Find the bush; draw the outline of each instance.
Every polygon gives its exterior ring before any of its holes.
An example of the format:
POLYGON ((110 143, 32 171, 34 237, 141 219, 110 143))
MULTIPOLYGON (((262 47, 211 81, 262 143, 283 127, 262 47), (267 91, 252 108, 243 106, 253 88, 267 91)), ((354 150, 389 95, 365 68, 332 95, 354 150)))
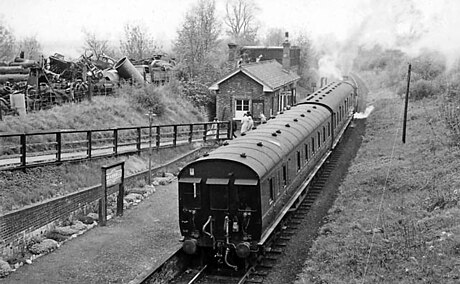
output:
POLYGON ((164 113, 165 107, 162 100, 163 95, 159 90, 158 88, 152 85, 146 85, 139 89, 134 89, 130 98, 133 104, 137 107, 139 111, 142 109, 151 111, 160 117, 164 113))
POLYGON ((419 80, 412 84, 410 88, 410 98, 415 100, 419 100, 423 98, 432 97, 438 94, 439 90, 436 86, 437 84, 431 81, 423 80, 424 79, 420 80, 419 80))

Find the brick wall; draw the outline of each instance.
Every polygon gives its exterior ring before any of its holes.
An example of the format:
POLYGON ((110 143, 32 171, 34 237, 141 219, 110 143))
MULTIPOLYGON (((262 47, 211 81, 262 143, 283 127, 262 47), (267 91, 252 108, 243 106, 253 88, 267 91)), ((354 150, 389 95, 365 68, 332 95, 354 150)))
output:
POLYGON ((219 93, 217 94, 216 105, 217 117, 221 120, 231 120, 234 116, 234 98, 243 99, 254 99, 254 98, 267 100, 265 103, 266 107, 269 101, 264 94, 262 86, 246 75, 240 72, 234 76, 223 82, 219 86, 219 93))

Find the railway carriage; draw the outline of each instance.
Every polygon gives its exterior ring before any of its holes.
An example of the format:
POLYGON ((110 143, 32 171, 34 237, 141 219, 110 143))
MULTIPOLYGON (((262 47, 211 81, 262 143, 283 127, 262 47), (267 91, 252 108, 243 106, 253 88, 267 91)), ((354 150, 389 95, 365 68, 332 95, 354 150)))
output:
POLYGON ((336 83, 332 83, 314 93, 306 99, 241 137, 224 143, 224 145, 184 167, 179 174, 179 219, 184 251, 189 254, 195 254, 199 249, 207 255, 220 259, 227 265, 236 269, 246 264, 251 255, 255 256, 285 215, 306 192, 308 184, 335 146, 352 118, 356 100, 356 86, 348 80, 336 83))

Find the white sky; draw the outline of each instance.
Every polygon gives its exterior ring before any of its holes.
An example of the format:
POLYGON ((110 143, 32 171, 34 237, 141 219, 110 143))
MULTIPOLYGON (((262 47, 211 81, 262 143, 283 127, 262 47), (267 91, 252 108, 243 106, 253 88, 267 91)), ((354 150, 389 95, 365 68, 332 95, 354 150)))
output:
MULTIPOLYGON (((413 48, 423 45, 438 47, 446 52, 457 53, 460 47, 460 34, 457 27, 460 27, 460 1, 455 0, 305 0, 255 0, 260 9, 257 16, 262 26, 262 32, 273 27, 289 31, 294 37, 298 31, 306 31, 314 38, 336 38, 340 41, 348 40, 352 37, 361 43, 385 43, 389 46, 397 45, 397 37, 412 33, 423 34, 422 38, 413 48), (410 7, 415 7, 417 12, 411 11, 410 7)), ((93 32, 101 38, 108 39, 118 45, 125 23, 143 23, 148 27, 156 42, 168 49, 174 39, 186 12, 196 1, 192 0, 59 0, 0 0, 0 19, 12 29, 17 39, 28 36, 35 36, 44 48, 45 55, 50 55, 56 52, 69 56, 76 57, 82 54, 83 37, 82 28, 93 32)), ((219 15, 223 18, 225 0, 216 0, 219 15)))

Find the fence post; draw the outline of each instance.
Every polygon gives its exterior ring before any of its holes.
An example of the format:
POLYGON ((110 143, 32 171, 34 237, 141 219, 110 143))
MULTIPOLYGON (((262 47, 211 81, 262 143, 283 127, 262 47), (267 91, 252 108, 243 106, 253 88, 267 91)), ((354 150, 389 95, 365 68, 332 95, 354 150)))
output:
POLYGON ((92 156, 92 133, 91 131, 87 131, 87 154, 88 158, 91 158, 92 156))
POLYGON ((216 136, 216 140, 219 140, 220 136, 220 124, 221 123, 217 122, 216 136))
POLYGON ((61 132, 56 132, 56 156, 57 162, 61 162, 62 146, 62 141, 61 132))
POLYGON ((138 155, 142 154, 141 153, 141 129, 139 126, 137 129, 137 142, 136 146, 138 155))
POLYGON ((227 134, 227 139, 232 139, 232 134, 234 130, 233 129, 232 121, 231 119, 228 123, 227 134))
POLYGON ((157 126, 156 129, 156 150, 158 151, 160 147, 160 126, 157 126))
POLYGON ((106 225, 107 217, 107 197, 106 176, 106 168, 102 167, 101 182, 102 195, 100 199, 99 200, 99 207, 98 211, 99 223, 102 227, 106 225))
POLYGON ((177 141, 177 125, 174 125, 173 130, 173 147, 176 147, 177 141))
POLYGON ((113 146, 114 144, 113 150, 113 154, 117 155, 118 151, 118 129, 113 129, 113 146))
POLYGON ((188 138, 189 143, 192 143, 193 137, 193 124, 190 124, 189 133, 189 140, 188 138))
POLYGON ((203 141, 206 142, 207 137, 206 136, 207 132, 207 128, 208 124, 204 124, 204 130, 203 137, 203 141))
POLYGON ((26 167, 26 134, 22 134, 20 135, 21 153, 21 166, 23 167, 23 171, 25 171, 26 167))

